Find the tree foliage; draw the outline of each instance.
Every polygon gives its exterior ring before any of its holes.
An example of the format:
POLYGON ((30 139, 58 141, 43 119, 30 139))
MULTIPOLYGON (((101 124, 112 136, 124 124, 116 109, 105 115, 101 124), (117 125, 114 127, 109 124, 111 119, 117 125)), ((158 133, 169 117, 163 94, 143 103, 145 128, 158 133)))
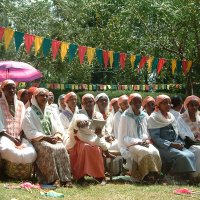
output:
POLYGON ((125 71, 108 68, 106 71, 94 58, 93 64, 89 66, 86 57, 83 65, 79 64, 78 55, 70 64, 66 58, 63 63, 59 57, 53 62, 50 54, 44 60, 42 53, 35 57, 33 48, 31 55, 26 55, 23 44, 17 54, 13 44, 6 53, 2 43, 0 59, 11 59, 22 60, 30 62, 44 73, 46 81, 53 81, 73 83, 83 83, 129 84, 139 84, 148 83, 151 77, 158 83, 185 83, 190 86, 192 82, 198 82, 199 78, 200 48, 200 36, 199 32, 200 22, 200 2, 196 0, 146 0, 142 1, 138 0, 94 0, 76 0, 72 1, 66 0, 41 0, 36 1, 20 0, 16 1, 8 0, 2 0, 0 4, 0 24, 4 26, 9 26, 19 31, 26 32, 49 38, 92 47, 121 52, 145 55, 151 55, 160 58, 162 57, 170 59, 175 58, 179 60, 186 59, 192 59, 194 63, 191 71, 186 77, 181 74, 172 75, 171 70, 171 61, 167 62, 159 76, 148 74, 146 66, 140 73, 131 68, 129 57, 126 62, 125 71))

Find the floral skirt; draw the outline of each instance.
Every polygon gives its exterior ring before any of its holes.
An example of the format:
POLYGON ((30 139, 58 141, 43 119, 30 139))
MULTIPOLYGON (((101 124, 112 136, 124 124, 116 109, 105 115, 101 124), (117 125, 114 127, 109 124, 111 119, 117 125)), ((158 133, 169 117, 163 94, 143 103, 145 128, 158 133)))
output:
POLYGON ((44 141, 40 142, 34 142, 33 144, 35 148, 37 153, 36 166, 36 172, 40 182, 51 183, 57 180, 59 180, 63 182, 70 181, 71 181, 71 174, 69 158, 68 154, 63 144, 64 143, 60 143, 52 144, 48 142, 44 141))

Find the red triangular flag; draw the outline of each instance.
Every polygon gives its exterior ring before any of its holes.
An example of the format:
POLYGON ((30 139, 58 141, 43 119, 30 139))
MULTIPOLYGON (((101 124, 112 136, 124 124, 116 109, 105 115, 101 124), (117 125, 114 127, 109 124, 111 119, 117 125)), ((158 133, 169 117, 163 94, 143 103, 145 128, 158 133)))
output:
POLYGON ((61 42, 57 40, 52 40, 52 54, 53 60, 55 60, 60 46, 61 44, 61 42))
POLYGON ((0 42, 1 42, 3 37, 5 28, 4 27, 0 27, 0 42))
POLYGON ((144 55, 140 61, 139 65, 138 72, 141 70, 148 59, 149 58, 145 56, 144 55))
POLYGON ((166 60, 167 59, 161 58, 160 58, 158 62, 157 71, 158 75, 162 69, 164 64, 165 64, 166 60))
POLYGON ((108 64, 109 58, 109 51, 103 50, 103 55, 104 65, 106 69, 108 64))
POLYGON ((187 60, 182 60, 182 68, 185 75, 187 74, 187 60))
POLYGON ((128 56, 124 53, 120 53, 120 64, 123 71, 124 69, 126 60, 126 56, 128 56))
POLYGON ((87 48, 86 46, 79 46, 78 48, 78 52, 80 63, 81 65, 83 63, 85 54, 86 54, 87 48))
POLYGON ((35 36, 30 34, 27 34, 27 32, 24 36, 25 46, 27 54, 29 54, 33 43, 34 41, 35 36))

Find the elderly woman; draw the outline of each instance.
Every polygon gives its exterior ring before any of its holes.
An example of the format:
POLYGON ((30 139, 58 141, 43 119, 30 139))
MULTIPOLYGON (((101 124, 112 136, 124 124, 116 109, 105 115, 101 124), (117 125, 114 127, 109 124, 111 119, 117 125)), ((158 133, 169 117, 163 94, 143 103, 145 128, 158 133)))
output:
POLYGON ((145 112, 150 116, 153 111, 154 111, 155 107, 155 99, 153 97, 149 96, 148 96, 143 100, 142 105, 142 106, 145 112))
POLYGON ((65 94, 63 94, 58 97, 58 102, 59 112, 61 113, 65 110, 66 106, 65 101, 65 94))
POLYGON ((170 173, 175 175, 180 176, 187 178, 189 173, 196 171, 195 164, 195 157, 193 153, 185 148, 183 141, 179 136, 179 134, 176 121, 173 115, 169 112, 171 105, 171 101, 169 96, 165 95, 159 95, 156 99, 156 109, 150 116, 148 123, 148 127, 152 141, 159 151, 163 162, 172 164, 171 165, 170 173))
POLYGON ((77 96, 74 92, 70 92, 66 94, 64 98, 64 103, 65 101, 66 106, 65 110, 61 113, 60 114, 60 120, 66 132, 68 128, 70 123, 72 120, 73 116, 79 112, 79 110, 77 106, 77 96))
POLYGON ((127 95, 123 95, 119 97, 118 100, 119 109, 116 113, 114 117, 114 134, 115 138, 118 138, 118 129, 121 116, 123 112, 127 109, 128 109, 129 105, 128 104, 128 97, 127 95))
POLYGON ((31 140, 37 152, 37 160, 36 158, 37 172, 38 176, 41 183, 53 184, 70 187, 72 186, 71 181, 71 176, 69 160, 68 154, 62 142, 62 136, 64 131, 61 126, 59 126, 53 115, 51 108, 47 105, 48 97, 48 90, 41 88, 37 88, 33 94, 32 101, 32 106, 27 109, 25 115, 23 123, 23 128, 24 132, 29 140, 31 140))
POLYGON ((102 154, 102 149, 107 151, 107 145, 105 141, 98 137, 101 130, 96 129, 96 130, 91 129, 89 125, 89 120, 96 119, 103 120, 102 115, 98 112, 94 112, 94 105, 95 103, 93 95, 88 93, 82 97, 82 105, 83 109, 73 118, 72 122, 69 127, 69 140, 68 146, 70 154, 72 169, 73 176, 75 179, 80 181, 83 180, 84 176, 87 175, 94 177, 103 184, 105 182, 104 171, 104 164, 102 154))
POLYGON ((114 98, 112 99, 111 100, 109 106, 109 112, 112 112, 113 116, 119 109, 118 100, 118 98, 114 98))
POLYGON ((110 150, 119 151, 118 145, 118 141, 117 140, 114 136, 114 118, 112 113, 110 112, 109 111, 109 99, 107 95, 108 94, 103 93, 99 93, 95 98, 95 102, 96 102, 94 110, 97 112, 99 112, 103 115, 103 119, 107 122, 106 123, 102 131, 102 134, 106 141, 110 143, 109 151, 110 150))
POLYGON ((29 107, 29 101, 28 90, 26 89, 21 89, 17 92, 17 96, 18 100, 22 101, 24 104, 26 109, 27 108, 29 107))
POLYGON ((138 181, 142 181, 155 182, 157 177, 160 172, 161 168, 161 161, 158 150, 151 144, 148 137, 147 124, 148 115, 141 110, 142 99, 141 95, 137 93, 134 93, 129 96, 128 102, 130 107, 122 114, 120 121, 119 128, 119 134, 118 138, 120 150, 122 155, 125 159, 131 159, 132 163, 128 163, 129 170, 134 178, 138 181))
POLYGON ((9 166, 17 164, 22 164, 24 169, 23 172, 27 171, 27 175, 24 173, 24 178, 28 178, 28 170, 30 176, 31 171, 31 167, 36 158, 36 153, 34 148, 23 136, 22 126, 22 122, 24 118, 25 110, 24 104, 21 101, 17 100, 16 91, 16 85, 14 81, 10 80, 6 80, 1 84, 2 93, 2 97, 0 100, 0 151, 1 157, 7 161, 6 163, 14 163, 6 166, 8 174, 14 178, 18 177, 23 178, 23 177, 20 177, 21 172, 19 170, 15 175, 14 170, 9 171, 9 166))
POLYGON ((196 171, 194 174, 194 176, 198 176, 200 179, 200 117, 198 114, 198 110, 200 105, 200 101, 199 97, 193 95, 187 97, 184 102, 184 108, 187 110, 182 114, 181 114, 177 121, 178 125, 178 129, 181 137, 184 141, 185 139, 186 147, 190 149, 189 150, 193 152, 196 158, 196 171))

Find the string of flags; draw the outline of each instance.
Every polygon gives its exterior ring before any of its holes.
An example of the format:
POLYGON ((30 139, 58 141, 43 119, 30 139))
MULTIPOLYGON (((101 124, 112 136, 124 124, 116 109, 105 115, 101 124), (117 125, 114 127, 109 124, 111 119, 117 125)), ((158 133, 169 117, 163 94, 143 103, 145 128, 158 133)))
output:
MULTIPOLYGON (((77 91, 104 91, 111 90, 109 91, 121 90, 140 91, 149 91, 166 90, 170 90, 173 88, 177 89, 181 89, 185 88, 185 85, 183 84, 161 84, 141 85, 114 85, 94 84, 68 84, 50 83, 38 83, 36 82, 31 84, 31 86, 37 87, 41 87, 46 88, 50 90, 58 90, 77 91)), ((18 85, 19 88, 24 88, 26 87, 26 83, 22 82, 18 83, 18 85)))
POLYGON ((18 51, 22 43, 24 43, 27 54, 30 54, 32 48, 34 45, 35 57, 41 50, 45 59, 49 53, 51 48, 52 58, 54 61, 57 57, 60 51, 60 57, 63 62, 67 58, 69 63, 71 63, 77 52, 79 58, 80 64, 83 64, 84 60, 87 54, 87 60, 89 64, 92 64, 95 54, 97 59, 98 63, 106 69, 109 67, 112 68, 124 70, 127 61, 129 56, 129 61, 133 69, 135 69, 138 73, 145 65, 147 63, 148 72, 150 73, 156 71, 158 75, 162 70, 166 62, 171 62, 172 74, 176 73, 181 73, 181 71, 186 75, 190 70, 192 66, 192 60, 188 60, 184 59, 183 60, 171 59, 171 60, 164 58, 157 58, 153 56, 147 56, 137 55, 120 52, 115 52, 112 50, 106 50, 102 49, 78 45, 73 43, 69 43, 64 41, 60 41, 53 39, 46 38, 31 34, 12 30, 14 29, 2 27, 0 25, 0 42, 4 41, 4 45, 6 50, 8 49, 13 37, 15 42, 16 51, 18 51))

